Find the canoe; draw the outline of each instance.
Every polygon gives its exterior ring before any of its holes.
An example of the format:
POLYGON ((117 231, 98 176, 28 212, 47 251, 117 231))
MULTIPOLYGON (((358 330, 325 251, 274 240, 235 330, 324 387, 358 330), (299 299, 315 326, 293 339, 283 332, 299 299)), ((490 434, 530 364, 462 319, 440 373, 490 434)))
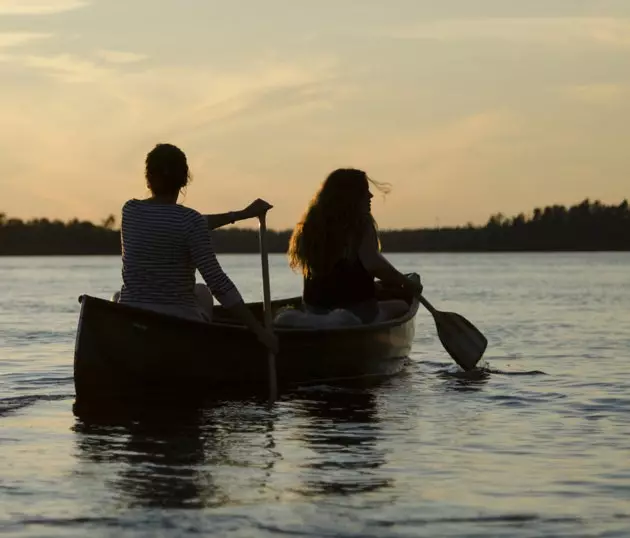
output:
MULTIPOLYGON (((74 379, 77 402, 104 402, 134 398, 178 399, 228 391, 257 393, 265 390, 268 381, 266 349, 260 344, 252 332, 232 318, 222 306, 214 307, 212 324, 182 319, 82 294, 79 298, 81 306, 76 336, 74 359, 74 379)), ((419 302, 415 299, 406 299, 410 309, 402 316, 388 321, 352 326, 317 328, 274 327, 280 343, 276 360, 278 388, 306 383, 327 383, 357 378, 391 376, 402 371, 410 354, 415 328, 415 319, 419 302)), ((284 307, 300 308, 301 297, 272 301, 272 315, 284 307)), ((262 302, 254 302, 247 305, 260 320, 264 319, 262 302)), ((381 289, 379 298, 400 298, 391 290, 381 289)))

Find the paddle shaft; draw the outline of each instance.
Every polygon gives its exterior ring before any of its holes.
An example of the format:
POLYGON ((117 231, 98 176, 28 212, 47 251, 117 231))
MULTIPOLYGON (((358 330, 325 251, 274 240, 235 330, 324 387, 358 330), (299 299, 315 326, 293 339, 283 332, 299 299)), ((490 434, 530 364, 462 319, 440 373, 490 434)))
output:
POLYGON ((430 313, 434 316, 439 313, 438 312, 431 304, 431 303, 421 295, 418 298, 419 302, 425 306, 430 313))
MULTIPOLYGON (((259 219, 259 239, 261 259, 263 286, 263 303, 264 321, 265 325, 268 329, 272 329, 272 321, 271 302, 269 269, 266 230, 266 216, 264 213, 259 219)), ((277 379, 275 359, 273 352, 269 351, 268 356, 269 395, 270 402, 274 401, 277 396, 277 379)))

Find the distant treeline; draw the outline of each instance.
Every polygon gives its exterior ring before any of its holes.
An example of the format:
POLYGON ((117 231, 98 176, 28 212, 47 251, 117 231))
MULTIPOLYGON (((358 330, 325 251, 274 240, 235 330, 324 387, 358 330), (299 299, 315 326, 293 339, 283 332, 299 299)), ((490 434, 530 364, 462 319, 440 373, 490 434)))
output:
MULTIPOLYGON (((627 199, 618 205, 605 205, 598 201, 587 200, 568 208, 558 205, 534 209, 531 215, 520 214, 511 218, 500 214, 492 215, 484 226, 472 226, 424 229, 380 230, 383 252, 473 252, 496 251, 569 251, 630 250, 630 212, 627 199)), ((0 255, 120 255, 120 233, 115 226, 115 218, 110 216, 99 224, 74 219, 68 222, 44 219, 22 220, 7 217, 0 212, 0 255)), ((218 253, 258 253, 258 231, 253 229, 232 228, 215 230, 212 235, 218 253)), ((277 231, 269 230, 268 235, 269 252, 286 253, 291 230, 277 231)))

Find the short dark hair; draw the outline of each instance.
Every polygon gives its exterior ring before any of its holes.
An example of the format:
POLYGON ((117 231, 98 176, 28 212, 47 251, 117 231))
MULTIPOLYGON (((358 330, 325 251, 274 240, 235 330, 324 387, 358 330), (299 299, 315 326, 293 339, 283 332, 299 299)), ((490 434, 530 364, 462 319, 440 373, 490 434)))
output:
POLYGON ((145 162, 145 176, 148 187, 154 195, 165 195, 176 194, 188 184, 190 180, 190 174, 186 156, 182 150, 171 144, 159 143, 147 154, 145 162))

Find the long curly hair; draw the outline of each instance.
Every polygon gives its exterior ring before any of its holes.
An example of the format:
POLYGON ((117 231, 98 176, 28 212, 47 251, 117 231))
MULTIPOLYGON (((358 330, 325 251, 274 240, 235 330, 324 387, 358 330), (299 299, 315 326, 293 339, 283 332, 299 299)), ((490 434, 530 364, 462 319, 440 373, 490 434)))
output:
POLYGON ((294 229, 290 241, 288 255, 290 267, 295 271, 299 271, 307 278, 315 274, 325 274, 331 271, 335 264, 344 257, 349 257, 356 253, 367 226, 377 227, 370 211, 366 210, 365 198, 368 194, 370 183, 383 193, 390 191, 388 185, 371 180, 364 171, 352 168, 336 169, 324 180, 319 189, 309 203, 301 219, 294 229))

